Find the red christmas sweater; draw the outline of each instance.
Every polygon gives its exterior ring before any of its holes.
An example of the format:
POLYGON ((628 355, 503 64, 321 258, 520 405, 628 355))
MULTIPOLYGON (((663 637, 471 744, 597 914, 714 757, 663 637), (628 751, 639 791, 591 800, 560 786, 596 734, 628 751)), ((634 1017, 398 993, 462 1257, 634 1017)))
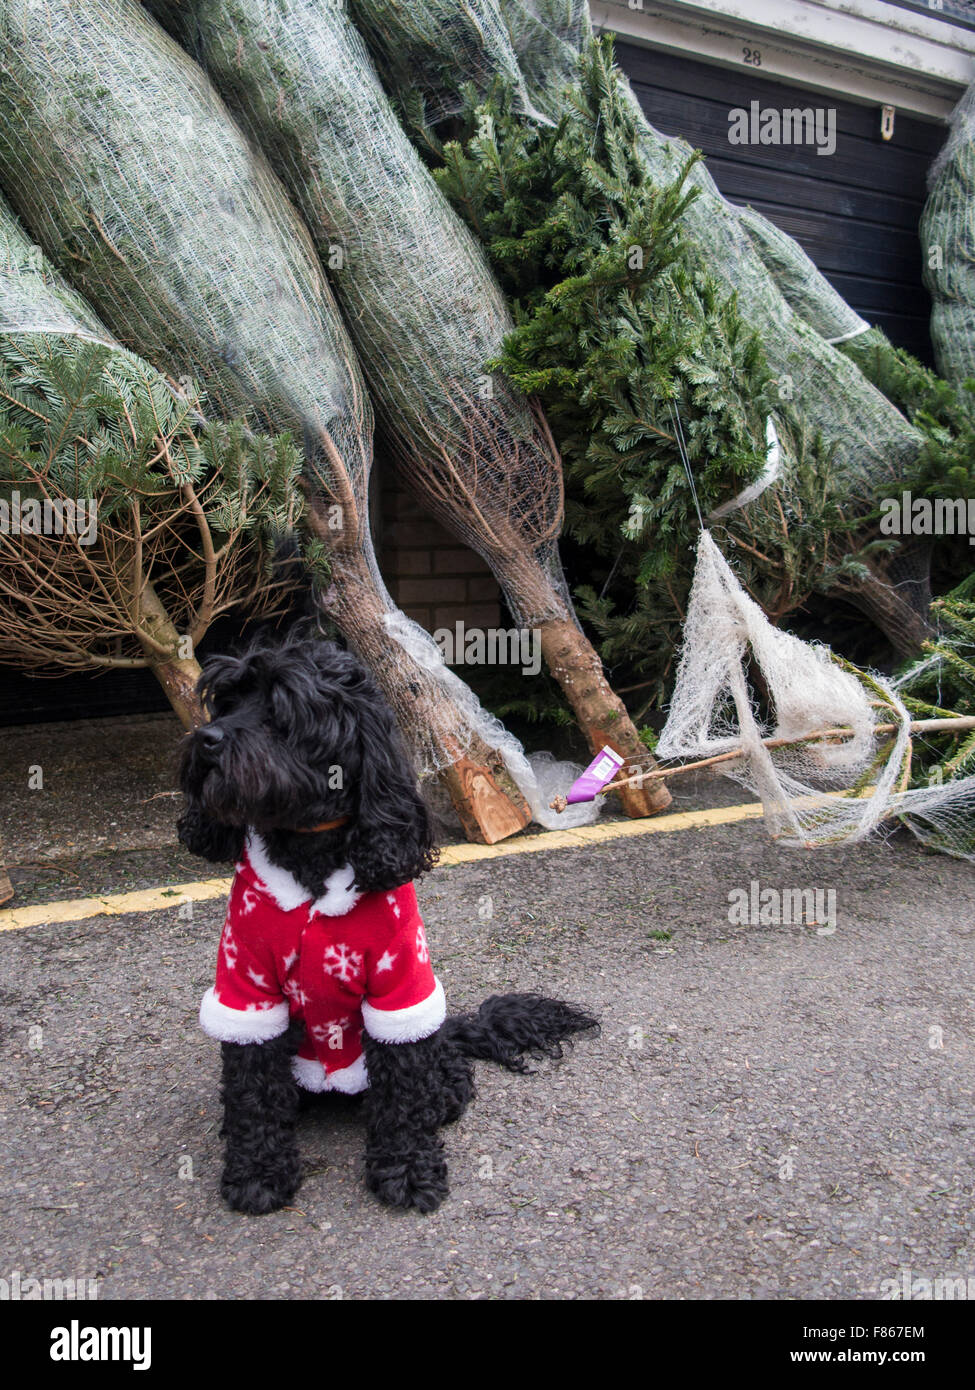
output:
POLYGON ((270 863, 261 837, 251 832, 233 882, 219 950, 215 984, 203 997, 200 1024, 213 1039, 238 1043, 264 1042, 283 1033, 293 1017, 305 1021, 305 1039, 293 1063, 298 1084, 311 1091, 337 1090, 353 1095, 369 1085, 360 1036, 363 1028, 375 1039, 389 1043, 417 1041, 434 1033, 445 1018, 444 992, 433 972, 413 884, 407 883, 390 892, 357 893, 351 868, 338 869, 325 883, 323 896, 315 899, 286 871, 270 863))

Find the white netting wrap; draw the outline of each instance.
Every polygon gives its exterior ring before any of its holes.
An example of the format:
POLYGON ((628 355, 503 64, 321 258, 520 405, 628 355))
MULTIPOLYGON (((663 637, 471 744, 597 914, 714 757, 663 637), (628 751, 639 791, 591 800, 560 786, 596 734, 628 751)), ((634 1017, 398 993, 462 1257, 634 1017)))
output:
MULTIPOLYGON (((485 557, 501 581, 515 619, 527 627, 572 613, 556 549, 563 513, 559 455, 538 412, 484 364, 497 353, 514 324, 481 249, 439 190, 402 129, 379 82, 363 41, 338 0, 185 0, 174 19, 171 6, 150 0, 202 63, 255 143, 264 149, 304 214, 360 355, 390 451, 409 486, 442 522, 485 557)), ((464 8, 460 29, 471 19, 464 8)))
POLYGON ((763 262, 792 310, 830 344, 837 344, 869 330, 870 325, 855 312, 829 283, 797 242, 760 213, 749 207, 738 208, 738 216, 763 262))
POLYGON ((5 188, 32 234, 93 305, 116 337, 175 378, 193 379, 203 390, 207 410, 225 418, 243 417, 263 433, 289 431, 304 448, 313 517, 330 558, 334 582, 325 602, 349 641, 373 667, 425 772, 445 768, 476 741, 475 731, 444 691, 387 638, 383 619, 396 611, 378 576, 368 524, 368 483, 372 452, 372 411, 357 360, 307 231, 272 171, 239 131, 205 76, 134 0, 44 0, 11 0, 0 12, 0 170, 5 188))
POLYGON ((975 811, 975 776, 929 788, 905 789, 910 766, 911 718, 893 686, 878 677, 870 677, 869 687, 835 662, 826 648, 810 645, 773 626, 745 592, 708 532, 702 533, 683 637, 683 653, 668 718, 657 748, 664 759, 706 759, 742 749, 741 756, 716 764, 723 773, 761 797, 772 835, 787 843, 809 847, 836 842, 855 842, 901 818, 923 839, 936 830, 946 850, 970 859, 971 821, 975 811), (753 666, 768 692, 769 715, 762 719, 747 675, 753 666))
POLYGON ((54 271, 40 247, 28 237, 4 200, 0 196, 0 335, 37 334, 74 337, 116 348, 117 344, 82 298, 54 271))
POLYGON ((961 382, 975 377, 975 83, 966 92, 952 114, 949 138, 928 172, 929 194, 920 223, 924 281, 932 296, 931 334, 939 373, 950 381, 961 382))
POLYGON ((521 744, 500 721, 481 707, 473 694, 445 664, 440 649, 427 631, 400 612, 386 619, 386 629, 423 670, 447 692, 453 704, 460 708, 485 745, 499 753, 509 773, 531 807, 533 819, 547 829, 566 829, 593 823, 603 807, 596 803, 580 803, 559 814, 549 807, 554 796, 578 777, 583 769, 574 763, 557 761, 548 753, 526 755, 521 744))
POLYGON ((499 71, 515 93, 518 106, 528 114, 533 111, 517 59, 508 39, 504 18, 494 0, 430 0, 418 5, 409 0, 370 0, 361 6, 354 0, 349 5, 358 23, 369 30, 370 45, 380 56, 382 67, 397 76, 396 86, 406 93, 412 90, 423 103, 425 119, 433 125, 459 112, 464 105, 456 80, 458 53, 462 53, 484 71, 499 71))

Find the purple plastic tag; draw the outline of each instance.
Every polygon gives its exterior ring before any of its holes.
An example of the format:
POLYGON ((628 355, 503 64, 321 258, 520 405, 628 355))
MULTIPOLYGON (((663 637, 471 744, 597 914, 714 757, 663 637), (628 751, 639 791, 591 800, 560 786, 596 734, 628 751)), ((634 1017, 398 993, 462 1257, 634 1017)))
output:
POLYGON ((566 797, 567 805, 590 801, 612 780, 626 760, 609 747, 605 745, 584 772, 573 784, 566 797))

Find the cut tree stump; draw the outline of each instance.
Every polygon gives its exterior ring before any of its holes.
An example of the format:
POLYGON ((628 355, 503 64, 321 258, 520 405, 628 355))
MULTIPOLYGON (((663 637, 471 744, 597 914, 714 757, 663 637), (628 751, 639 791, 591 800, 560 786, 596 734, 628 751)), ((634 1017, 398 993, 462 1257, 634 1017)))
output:
MULTIPOLYGON (((577 625, 569 619, 555 619, 540 624, 542 650, 549 670, 561 686, 594 753, 607 745, 624 758, 628 767, 655 768, 656 764, 637 732, 622 701, 609 686, 599 657, 577 625)), ((627 815, 634 819, 659 814, 671 804, 672 798, 662 781, 655 780, 643 785, 637 784, 619 788, 617 794, 627 815)))
POLYGON ((517 791, 502 790, 485 764, 461 754, 440 776, 449 794, 468 840, 477 843, 493 844, 523 830, 531 820, 531 810, 517 791))

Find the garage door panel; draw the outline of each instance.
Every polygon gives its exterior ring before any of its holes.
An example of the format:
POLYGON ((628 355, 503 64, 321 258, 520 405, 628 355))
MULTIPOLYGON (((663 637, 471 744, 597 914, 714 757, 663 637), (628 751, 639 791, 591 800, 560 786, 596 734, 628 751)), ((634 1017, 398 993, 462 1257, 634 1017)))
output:
POLYGON ((729 106, 709 103, 690 108, 677 118, 665 95, 634 83, 634 89, 648 118, 663 134, 683 136, 692 146, 717 153, 727 149, 730 158, 744 165, 773 168, 781 167, 785 155, 793 174, 843 184, 852 184, 875 190, 888 190, 894 180, 913 195, 923 195, 926 175, 930 160, 927 154, 899 148, 887 148, 879 136, 879 118, 876 138, 868 141, 854 137, 839 127, 836 131, 836 148, 832 154, 819 154, 814 144, 735 144, 729 140, 729 106))
POLYGON ((832 222, 834 236, 846 233, 841 224, 850 221, 899 229, 916 236, 922 202, 892 193, 883 193, 825 182, 810 189, 809 181, 782 169, 763 168, 734 162, 719 156, 708 159, 707 165, 722 192, 732 201, 749 203, 766 202, 787 206, 797 211, 816 211, 832 222))
MULTIPOLYGON (((743 65, 741 69, 725 68, 617 41, 617 58, 633 84, 643 84, 668 96, 670 109, 678 110, 684 97, 688 106, 697 104, 704 97, 724 110, 723 129, 727 131, 727 109, 748 106, 752 99, 775 108, 830 107, 837 111, 838 126, 845 135, 871 142, 880 140, 880 114, 877 105, 849 101, 782 83, 762 75, 761 70, 743 65), (707 72, 707 86, 702 88, 702 68, 707 72)), ((897 115, 896 141, 899 148, 932 157, 943 144, 945 131, 940 122, 897 115)))
POLYGON ((928 167, 945 139, 945 126, 897 113, 892 141, 881 140, 879 108, 834 98, 762 77, 759 71, 728 69, 628 44, 617 44, 617 54, 650 121, 664 134, 681 136, 703 151, 718 187, 730 201, 755 207, 797 240, 852 307, 888 330, 893 340, 930 362, 932 358, 929 334, 930 302, 922 283, 918 227, 925 198, 928 167), (730 108, 750 109, 752 99, 774 109, 830 107, 836 111, 837 149, 833 155, 819 155, 811 145, 732 145, 728 138, 730 108))

